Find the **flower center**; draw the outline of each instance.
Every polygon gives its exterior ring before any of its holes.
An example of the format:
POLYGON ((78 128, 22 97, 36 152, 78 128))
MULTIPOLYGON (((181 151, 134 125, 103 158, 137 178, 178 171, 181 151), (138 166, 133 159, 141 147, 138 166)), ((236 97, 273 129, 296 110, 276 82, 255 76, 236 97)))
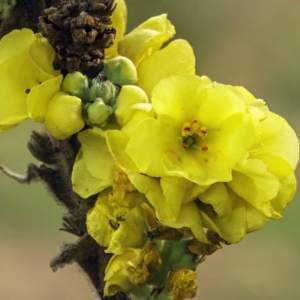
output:
MULTIPOLYGON (((181 133, 181 137, 179 138, 183 145, 183 150, 187 150, 192 146, 199 140, 204 140, 207 136, 207 131, 205 126, 201 126, 197 120, 193 120, 192 122, 188 121, 184 123, 182 129, 181 133)), ((208 149, 207 145, 203 144, 200 149, 203 151, 207 151, 208 149)))

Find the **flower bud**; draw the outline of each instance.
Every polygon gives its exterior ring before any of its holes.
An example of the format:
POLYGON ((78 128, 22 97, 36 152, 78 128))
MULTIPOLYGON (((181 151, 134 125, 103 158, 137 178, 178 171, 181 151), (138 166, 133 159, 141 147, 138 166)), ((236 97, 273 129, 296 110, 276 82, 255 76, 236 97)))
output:
POLYGON ((88 87, 88 82, 87 77, 82 74, 81 73, 76 71, 76 72, 71 73, 67 74, 64 80, 63 81, 62 87, 63 91, 69 94, 82 98, 82 96, 84 92, 88 87))
POLYGON ((137 80, 137 72, 135 67, 133 63, 130 59, 127 58, 122 56, 118 56, 118 57, 112 59, 108 61, 107 62, 104 69, 104 73, 110 81, 120 86, 132 84, 136 82, 137 80))
POLYGON ((93 79, 91 83, 91 87, 89 93, 89 100, 91 101, 95 101, 97 97, 98 98, 101 98, 106 104, 109 103, 113 103, 115 102, 118 95, 119 88, 115 86, 112 82, 108 81, 99 82, 97 79, 93 79))
POLYGON ((87 109, 88 120, 93 124, 96 125, 100 125, 98 126, 104 125, 112 111, 111 107, 107 106, 100 97, 97 100, 90 105, 87 109))

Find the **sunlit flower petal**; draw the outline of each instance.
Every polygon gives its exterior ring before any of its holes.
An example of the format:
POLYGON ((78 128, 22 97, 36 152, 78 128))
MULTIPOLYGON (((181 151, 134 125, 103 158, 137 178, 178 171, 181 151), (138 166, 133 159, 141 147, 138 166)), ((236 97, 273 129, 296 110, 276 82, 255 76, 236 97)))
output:
POLYGON ((171 22, 167 19, 167 15, 165 14, 159 16, 150 18, 121 39, 119 42, 119 54, 128 58, 131 59, 137 67, 141 60, 150 55, 161 48, 162 45, 167 41, 175 34, 175 30, 171 22))
POLYGON ((162 79, 172 76, 177 75, 186 74, 195 75, 195 57, 192 48, 188 42, 184 40, 174 40, 168 45, 164 48, 154 53, 143 60, 139 65, 137 70, 138 74, 138 81, 136 85, 142 88, 150 98, 153 89, 156 84, 162 79))

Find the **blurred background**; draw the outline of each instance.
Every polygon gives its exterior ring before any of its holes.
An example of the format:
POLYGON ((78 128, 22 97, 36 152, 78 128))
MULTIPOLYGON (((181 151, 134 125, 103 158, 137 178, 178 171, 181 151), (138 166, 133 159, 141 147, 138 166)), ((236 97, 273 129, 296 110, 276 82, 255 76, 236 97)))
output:
MULTIPOLYGON (((177 38, 187 39, 193 46, 197 60, 197 74, 209 76, 213 80, 221 83, 244 86, 258 98, 264 99, 271 110, 285 117, 300 137, 300 0, 274 0, 270 1, 254 0, 245 1, 235 0, 127 0, 128 10, 128 32, 149 17, 166 12, 177 30, 177 38)), ((57 300, 90 300, 95 299, 88 282, 77 266, 72 265, 53 273, 48 265, 51 258, 58 253, 61 244, 72 240, 71 236, 58 230, 61 224, 62 209, 49 197, 43 184, 20 185, 0 174, 0 300, 57 300)), ((292 300, 300 299, 299 279, 300 275, 300 203, 299 192, 284 213, 284 218, 276 222, 270 222, 263 230, 250 234, 239 244, 226 247, 207 259, 198 269, 198 295, 196 299, 217 300, 253 300, 292 300)), ((40 129, 40 125, 27 121, 10 132, 0 135, 0 162, 16 172, 24 173, 28 163, 34 161, 26 147, 32 129, 40 129)))

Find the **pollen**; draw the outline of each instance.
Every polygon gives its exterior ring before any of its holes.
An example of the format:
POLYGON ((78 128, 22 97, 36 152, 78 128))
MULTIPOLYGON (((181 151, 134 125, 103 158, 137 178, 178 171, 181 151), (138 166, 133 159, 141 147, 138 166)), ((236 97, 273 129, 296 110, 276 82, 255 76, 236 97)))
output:
POLYGON ((191 129, 191 123, 188 121, 184 123, 182 130, 182 137, 187 137, 191 135, 192 134, 191 129))
POLYGON ((207 133, 206 127, 202 126, 199 131, 199 135, 204 141, 205 137, 206 139, 207 133))
POLYGON ((203 151, 207 151, 208 149, 207 145, 203 145, 205 146, 202 146, 201 150, 203 151))
POLYGON ((32 89, 27 88, 25 91, 26 94, 29 94, 31 90, 32 89))

